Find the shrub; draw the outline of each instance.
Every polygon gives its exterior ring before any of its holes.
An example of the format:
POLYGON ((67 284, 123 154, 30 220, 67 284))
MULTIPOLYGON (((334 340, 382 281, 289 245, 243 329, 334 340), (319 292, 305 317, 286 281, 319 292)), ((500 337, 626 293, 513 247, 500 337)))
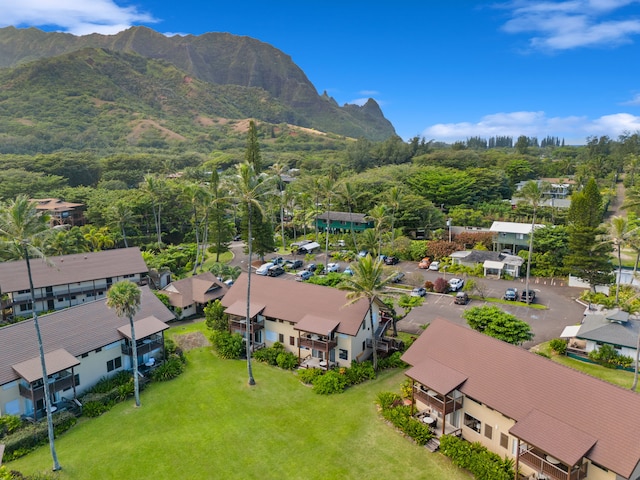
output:
POLYGON ((352 361, 350 368, 344 369, 344 373, 348 385, 353 385, 361 383, 367 380, 375 379, 376 375, 375 371, 371 362, 367 361, 360 363, 352 361))
POLYGON ((562 355, 566 353, 567 345, 566 341, 560 338, 555 338, 550 341, 549 345, 552 350, 556 353, 562 355))
POLYGON ((387 357, 383 358, 378 361, 378 369, 400 368, 404 368, 408 365, 404 362, 400 358, 403 352, 397 351, 387 357))
POLYGON ((317 368, 311 368, 309 369, 300 369, 298 372, 298 376, 301 382, 308 384, 313 384, 316 378, 322 375, 323 371, 317 368))
POLYGON ((338 393, 342 393, 346 387, 348 382, 345 376, 334 370, 331 370, 326 373, 317 377, 313 383, 313 392, 324 395, 338 393))
POLYGON ((298 357, 294 354, 290 352, 285 352, 283 351, 277 355, 277 360, 276 358, 277 366, 286 370, 293 370, 298 367, 298 357))
POLYGON ((440 277, 435 280, 433 288, 433 291, 437 293, 446 293, 449 287, 449 285, 447 281, 442 277, 440 277))
POLYGON ((22 426, 22 420, 20 416, 14 415, 4 415, 0 417, 0 438, 7 434, 11 434, 22 426))
POLYGON ((97 417, 101 415, 110 409, 112 405, 108 404, 104 404, 98 401, 89 401, 84 403, 83 404, 83 415, 92 418, 97 417))
POLYGON ((221 357, 227 359, 240 359, 244 351, 243 338, 240 334, 232 334, 227 331, 213 331, 210 337, 210 339, 214 348, 221 357))
POLYGON ((117 402, 121 402, 125 400, 131 396, 135 394, 135 386, 132 378, 130 382, 119 386, 115 389, 117 393, 116 394, 115 399, 117 402))
POLYGON ((410 406, 402 405, 398 405, 397 401, 400 397, 396 395, 396 401, 389 403, 392 397, 387 397, 382 399, 388 407, 382 409, 382 413, 383 417, 420 445, 425 445, 433 435, 428 426, 412 416, 410 406))
MULTIPOLYGON (((5 447, 4 460, 10 461, 25 455, 37 447, 48 442, 48 427, 46 422, 41 421, 31 424, 27 424, 23 427, 4 437, 3 440, 5 447)), ((63 433, 74 425, 77 421, 74 415, 69 412, 64 411, 54 414, 53 419, 54 433, 57 436, 63 433)))
POLYGON ((168 355, 176 353, 177 349, 177 345, 173 339, 169 338, 165 338, 164 344, 165 354, 168 355))
POLYGON ((424 288, 429 292, 433 292, 434 290, 434 283, 428 280, 424 282, 424 288))
POLYGON ((152 373, 152 379, 155 381, 166 381, 175 378, 181 374, 184 370, 185 363, 183 359, 176 355, 172 355, 166 362, 156 368, 152 373))
POLYGON ((402 402, 402 398, 398 394, 391 392, 380 392, 377 396, 376 403, 382 410, 386 410, 402 402))
POLYGON ((588 353, 590 359, 607 368, 616 368, 622 363, 620 357, 621 357, 612 345, 608 344, 602 344, 598 350, 594 350, 588 353))
POLYGON ((253 353, 253 358, 258 361, 274 366, 278 365, 277 364, 277 359, 279 354, 285 351, 284 345, 280 342, 276 342, 270 347, 261 349, 253 353))
POLYGON ((440 438, 440 450, 444 455, 449 457, 456 466, 469 470, 477 480, 511 480, 514 476, 514 465, 513 460, 506 457, 502 458, 498 455, 489 451, 478 442, 470 443, 460 438, 448 435, 445 435, 440 438))

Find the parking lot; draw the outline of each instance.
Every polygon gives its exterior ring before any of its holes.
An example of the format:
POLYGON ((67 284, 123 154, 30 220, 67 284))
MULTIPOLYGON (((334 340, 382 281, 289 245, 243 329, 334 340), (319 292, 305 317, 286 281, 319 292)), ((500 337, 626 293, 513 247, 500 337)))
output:
MULTIPOLYGON (((559 336, 565 326, 579 323, 582 319, 585 306, 576 301, 583 289, 565 286, 564 280, 554 279, 531 279, 530 288, 536 292, 535 303, 547 307, 543 309, 534 308, 507 302, 497 304, 500 308, 526 322, 530 325, 535 336, 533 340, 524 345, 527 348, 559 336)), ((417 334, 422 331, 421 327, 436 318, 442 318, 462 324, 466 323, 462 317, 464 309, 475 306, 495 304, 474 298, 466 305, 454 305, 454 295, 427 293, 422 306, 414 308, 398 325, 399 330, 417 334)), ((511 281, 498 279, 474 277, 476 281, 483 284, 486 297, 502 298, 507 287, 515 287, 520 292, 526 288, 524 278, 511 281)), ((450 273, 419 269, 416 262, 403 261, 392 267, 406 274, 404 280, 418 277, 423 282, 427 280, 433 282, 439 277, 444 277, 447 281, 456 275, 450 273)), ((288 273, 273 279, 273 281, 296 281, 295 273, 288 273)), ((324 264, 323 255, 317 255, 315 264, 324 264)), ((241 255, 238 255, 235 263, 242 265, 241 255)), ((346 267, 347 263, 341 262, 341 272, 346 267)))

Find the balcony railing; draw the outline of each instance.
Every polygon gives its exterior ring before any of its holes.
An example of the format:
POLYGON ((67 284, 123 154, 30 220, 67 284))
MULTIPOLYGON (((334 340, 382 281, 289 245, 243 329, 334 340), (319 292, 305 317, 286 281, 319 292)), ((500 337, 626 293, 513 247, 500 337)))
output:
POLYGON ((423 403, 441 412, 446 415, 454 411, 462 409, 463 401, 463 397, 455 398, 448 396, 444 396, 440 395, 435 392, 427 391, 423 390, 420 386, 414 386, 414 398, 418 399, 423 403))
POLYGON ((519 460, 524 464, 530 467, 548 477, 559 480, 581 480, 587 478, 587 463, 584 463, 579 466, 573 467, 568 477, 568 467, 561 463, 556 463, 557 459, 552 459, 554 463, 548 461, 548 456, 541 454, 537 454, 530 449, 520 453, 519 460))
POLYGON ((326 337, 320 337, 316 338, 310 337, 300 337, 300 346, 308 348, 317 350, 328 351, 334 349, 337 345, 337 341, 326 337))
MULTIPOLYGON (((229 325, 232 332, 237 332, 242 333, 246 331, 246 319, 242 318, 243 319, 237 318, 229 318, 229 325)), ((253 333, 264 328, 264 321, 251 321, 251 333, 253 333)))
MULTIPOLYGON (((32 385, 24 385, 23 383, 19 383, 19 392, 22 397, 37 401, 44 398, 44 387, 40 382, 39 386, 35 387, 32 385)), ((49 378, 49 389, 51 394, 73 387, 73 377, 70 373, 60 378, 49 378)))
MULTIPOLYGON (((163 346, 163 341, 161 337, 156 339, 148 338, 137 341, 137 355, 139 356, 147 354, 163 346)), ((122 344, 121 350, 123 354, 128 355, 132 355, 132 346, 129 341, 122 344)))

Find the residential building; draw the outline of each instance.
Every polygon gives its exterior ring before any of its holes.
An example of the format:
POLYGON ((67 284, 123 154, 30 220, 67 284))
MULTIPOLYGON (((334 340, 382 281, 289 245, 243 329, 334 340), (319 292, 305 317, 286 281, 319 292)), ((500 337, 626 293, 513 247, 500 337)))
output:
MULTIPOLYGON (((136 246, 130 248, 109 250, 53 257, 48 257, 46 261, 41 259, 31 259, 30 264, 35 292, 35 308, 37 312, 52 311, 69 307, 105 297, 107 289, 114 283, 126 279, 139 284, 144 282, 148 271, 140 251, 136 246)), ((13 317, 23 317, 32 315, 32 306, 27 268, 24 260, 0 263, 0 295, 4 321, 13 317)))
POLYGON ((612 346, 619 355, 636 358, 636 350, 640 328, 640 320, 630 318, 629 313, 617 309, 609 311, 605 310, 587 313, 583 318, 581 324, 565 327, 560 338, 568 338, 568 354, 578 358, 587 358, 590 352, 598 350, 601 346, 606 344, 612 346))
POLYGON ((178 318, 185 318, 199 313, 203 313, 203 308, 208 302, 220 299, 225 295, 229 287, 218 279, 212 272, 206 272, 173 282, 160 291, 169 297, 169 302, 175 313, 179 307, 180 311, 178 318))
POLYGON ((515 278, 519 277, 524 260, 522 257, 501 252, 477 250, 458 251, 450 255, 453 264, 457 264, 474 268, 478 263, 483 265, 484 276, 494 276, 500 278, 505 274, 515 278))
MULTIPOLYGON (((372 334, 369 316, 369 301, 364 298, 348 306, 345 291, 301 282, 293 282, 254 275, 251 278, 251 301, 249 307, 251 340, 255 348, 270 347, 276 342, 282 343, 286 350, 297 355, 302 365, 326 368, 332 366, 350 366, 352 361, 364 361, 372 355, 372 334)), ((242 274, 222 300, 229 318, 230 331, 246 335, 247 294, 247 275, 242 274)), ((376 299, 372 305, 373 319, 378 351, 388 351, 396 346, 394 341, 384 336, 391 319, 384 311, 384 304, 376 299)))
POLYGON ((323 231, 327 229, 334 233, 346 233, 352 231, 360 232, 373 227, 373 221, 367 220, 367 215, 359 213, 340 212, 336 211, 331 211, 320 214, 316 218, 316 225, 318 229, 323 231))
POLYGON ((67 202, 56 198, 46 198, 42 199, 31 199, 31 201, 36 203, 36 211, 46 213, 50 218, 50 222, 51 226, 63 225, 76 226, 81 226, 85 224, 84 211, 84 204, 67 202))
MULTIPOLYGON (((494 251, 499 251, 512 254, 516 254, 521 250, 529 248, 529 240, 532 230, 532 224, 528 223, 504 222, 494 221, 489 231, 494 232, 494 251)), ((545 226, 537 223, 534 227, 537 229, 545 226)))
MULTIPOLYGON (((104 299, 87 303, 38 317, 44 349, 52 405, 56 408, 73 401, 102 378, 133 367, 130 323, 128 317, 118 317, 114 309, 108 308, 104 299)), ((33 321, 30 319, 0 328, 0 414, 23 415, 40 419, 44 414, 44 390, 39 351, 33 321)), ((167 322, 175 317, 146 286, 141 288, 141 307, 134 317, 134 325, 138 349, 139 364, 142 371, 164 358, 164 344, 163 331, 168 328, 167 322)))
POLYGON ((442 319, 432 322, 401 358, 412 367, 405 373, 413 382, 413 407, 436 419, 435 435, 456 434, 471 442, 478 442, 500 456, 512 458, 524 477, 557 480, 609 480, 638 479, 640 471, 640 395, 572 369, 518 347, 442 319))

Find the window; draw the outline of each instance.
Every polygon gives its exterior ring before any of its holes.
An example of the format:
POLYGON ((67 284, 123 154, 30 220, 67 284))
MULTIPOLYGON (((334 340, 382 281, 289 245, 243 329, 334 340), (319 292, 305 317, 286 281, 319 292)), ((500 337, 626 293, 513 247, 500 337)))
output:
POLYGON ((501 432, 500 441, 500 446, 505 449, 508 449, 508 437, 506 434, 502 433, 501 432))
POLYGON ((20 307, 20 311, 22 312, 30 310, 30 304, 21 304, 20 307))
POLYGON ((107 371, 110 372, 116 369, 121 368, 122 364, 122 360, 121 357, 115 357, 117 358, 107 361, 107 371))
POLYGON ((295 346, 295 337, 293 336, 289 336, 289 343, 291 346, 295 346))
POLYGON ((279 335, 278 333, 278 341, 283 344, 284 344, 284 334, 280 333, 279 335))
POLYGON ((484 434, 486 438, 491 439, 492 439, 492 426, 488 424, 485 424, 484 434))
POLYGON ((344 349, 339 349, 339 358, 343 360, 348 360, 348 351, 344 349))
POLYGON ((519 233, 515 235, 518 240, 523 240, 524 238, 524 234, 520 233, 519 233))
POLYGON ((464 418, 464 425, 472 430, 473 430, 478 433, 482 432, 481 431, 481 423, 479 420, 472 416, 467 413, 465 413, 464 418))
POLYGON ((64 297, 58 297, 57 300, 58 302, 62 302, 64 301, 64 297))

